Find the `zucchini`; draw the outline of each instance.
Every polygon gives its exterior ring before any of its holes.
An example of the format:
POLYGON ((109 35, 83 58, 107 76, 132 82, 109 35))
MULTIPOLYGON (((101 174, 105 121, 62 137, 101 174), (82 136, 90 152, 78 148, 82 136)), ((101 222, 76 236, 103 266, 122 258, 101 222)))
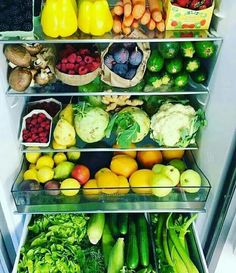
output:
POLYGON ((123 268, 124 264, 124 239, 122 238, 118 238, 110 253, 108 266, 107 273, 120 273, 120 270, 123 268))
POLYGON ((137 234, 138 242, 139 254, 140 264, 144 267, 148 266, 149 264, 149 246, 148 231, 147 222, 145 218, 144 214, 139 214, 141 215, 138 215, 136 224, 137 226, 137 234))
POLYGON ((121 213, 120 215, 119 213, 118 222, 118 226, 120 234, 125 235, 127 234, 128 230, 128 213, 121 213))
POLYGON ((128 236, 127 255, 126 259, 127 267, 134 270, 138 267, 139 261, 138 245, 137 240, 136 231, 136 227, 134 222, 133 219, 130 219, 129 223, 128 236))
POLYGON ((98 243, 102 236, 105 222, 105 214, 103 213, 94 213, 96 214, 92 214, 89 220, 88 224, 87 233, 90 243, 95 245, 98 243))
POLYGON ((108 266, 109 258, 111 251, 115 243, 115 241, 112 235, 109 225, 106 222, 105 224, 102 237, 102 251, 104 259, 104 262, 106 267, 108 266))
POLYGON ((115 213, 111 213, 109 219, 110 228, 112 233, 113 237, 117 237, 119 236, 118 221, 118 215, 115 213))

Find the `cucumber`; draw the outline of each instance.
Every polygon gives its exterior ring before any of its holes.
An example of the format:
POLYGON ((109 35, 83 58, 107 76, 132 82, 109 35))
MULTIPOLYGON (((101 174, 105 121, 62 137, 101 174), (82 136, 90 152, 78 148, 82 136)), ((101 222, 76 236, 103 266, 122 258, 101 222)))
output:
POLYGON ((111 251, 109 258, 107 273, 119 273, 123 267, 124 265, 124 246, 125 246, 123 238, 118 238, 116 242, 111 251))
POLYGON ((112 234, 108 224, 106 222, 105 224, 102 237, 102 251, 104 259, 104 262, 106 267, 108 266, 109 258, 111 251, 115 243, 115 241, 113 237, 112 238, 112 234))
POLYGON ((115 213, 111 213, 109 219, 110 228, 112 233, 113 237, 117 237, 119 236, 118 221, 118 215, 115 213))
POLYGON ((128 236, 127 252, 126 263, 128 268, 131 269, 135 270, 138 267, 139 261, 138 245, 136 233, 136 227, 134 222, 133 219, 130 219, 129 223, 128 236))
POLYGON ((123 214, 119 214, 118 219, 118 226, 120 234, 125 235, 127 234, 128 230, 128 213, 121 213, 123 214))
POLYGON ((148 231, 147 222, 145 218, 144 214, 139 214, 141 215, 138 215, 136 224, 137 228, 137 234, 138 242, 139 254, 140 264, 144 267, 148 266, 149 264, 149 246, 148 231))

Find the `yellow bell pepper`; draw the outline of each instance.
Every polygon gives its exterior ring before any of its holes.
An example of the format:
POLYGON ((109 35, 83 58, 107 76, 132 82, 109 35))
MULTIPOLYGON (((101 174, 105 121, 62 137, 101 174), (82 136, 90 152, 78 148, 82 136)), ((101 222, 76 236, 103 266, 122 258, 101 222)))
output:
POLYGON ((43 8, 41 16, 41 23, 43 31, 46 35, 52 37, 56 38, 60 36, 62 37, 66 37, 71 35, 77 31, 77 18, 75 0, 47 0, 46 3, 43 8))
POLYGON ((109 6, 106 0, 79 0, 78 11, 78 27, 82 32, 96 36, 100 36, 103 35, 111 30, 113 25, 113 19, 110 11, 109 6))

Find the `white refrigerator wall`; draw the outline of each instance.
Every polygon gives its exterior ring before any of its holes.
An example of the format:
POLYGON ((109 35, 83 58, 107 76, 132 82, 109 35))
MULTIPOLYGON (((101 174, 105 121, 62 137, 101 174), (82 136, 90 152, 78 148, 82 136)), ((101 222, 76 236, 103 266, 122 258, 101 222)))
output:
POLYGON ((8 87, 7 80, 7 63, 5 58, 3 54, 3 46, 1 43, 0 48, 0 118, 0 164, 0 205, 5 216, 3 220, 5 221, 14 246, 15 250, 17 249, 21 233, 22 223, 23 218, 21 215, 13 214, 16 210, 14 204, 11 194, 11 188, 15 177, 20 166, 21 156, 20 152, 17 138, 18 134, 18 127, 20 123, 20 117, 24 104, 24 99, 10 98, 5 96, 6 91, 8 87))
POLYGON ((214 214, 222 186, 222 185, 233 150, 233 145, 235 145, 236 127, 236 40, 236 22, 235 18, 236 10, 236 1, 232 0, 226 1, 221 1, 220 10, 217 14, 225 18, 219 20, 217 28, 218 35, 224 38, 223 44, 221 50, 210 84, 210 98, 207 106, 206 115, 208 122, 207 127, 203 130, 200 143, 199 144, 200 148, 196 153, 198 163, 210 181, 212 188, 208 200, 205 214, 198 215, 197 227, 202 244, 204 246, 214 214))

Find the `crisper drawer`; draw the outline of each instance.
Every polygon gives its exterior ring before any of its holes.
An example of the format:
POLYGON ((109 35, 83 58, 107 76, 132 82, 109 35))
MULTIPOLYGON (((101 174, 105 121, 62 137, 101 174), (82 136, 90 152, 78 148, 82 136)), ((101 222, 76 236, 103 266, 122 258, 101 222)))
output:
MULTIPOLYGON (((196 267, 199 273, 208 273, 208 271, 204 255, 201 246, 194 223, 193 224, 186 236, 190 257, 192 261, 196 267)), ((139 258, 139 264, 136 270, 131 272, 144 273, 142 272, 162 273, 158 265, 158 256, 156 253, 155 243, 155 239, 153 231, 153 224, 150 223, 151 219, 150 214, 146 214, 146 218, 148 221, 148 227, 149 247, 150 247, 149 252, 149 261, 154 271, 142 271, 139 269, 143 269, 143 266, 140 266, 140 255, 139 258)), ((20 250, 25 244, 30 237, 31 240, 32 232, 29 235, 28 230, 28 225, 33 223, 31 222, 32 216, 27 215, 26 218, 21 240, 14 266, 12 273, 17 273, 23 271, 17 271, 19 261, 21 257, 20 250)), ((126 248, 128 244, 128 238, 130 229, 128 227, 128 233, 125 235, 117 235, 116 239, 117 238, 123 237, 125 242, 125 252, 126 254, 126 248)), ((137 214, 128 214, 128 224, 132 221, 129 219, 133 219, 137 227, 137 214)), ((106 216, 106 223, 109 224, 108 222, 110 218, 111 214, 106 216)), ((127 262, 125 254, 125 267, 127 266, 126 262, 127 262)), ((101 241, 98 244, 100 248, 102 244, 101 241)), ((84 239, 88 241, 88 236, 84 239)), ((136 228, 136 235, 138 229, 136 228)), ((86 245, 85 241, 82 242, 86 245)), ((115 215, 121 215, 120 213, 115 215)), ((39 234, 37 238, 40 238, 39 234)))
MULTIPOLYGON (((90 213, 102 211, 107 212, 138 212, 142 211, 151 212, 175 211, 176 212, 199 212, 205 210, 205 206, 211 187, 209 181, 197 165, 192 153, 190 151, 186 153, 185 161, 189 169, 195 170, 201 177, 201 185, 198 187, 190 186, 186 187, 178 185, 173 187, 167 186, 146 187, 140 186, 130 186, 129 192, 123 193, 118 191, 118 188, 86 188, 86 192, 82 186, 75 196, 67 196, 65 190, 61 191, 60 189, 54 190, 44 189, 41 184, 39 189, 22 187, 22 181, 25 185, 23 176, 24 172, 27 168, 27 163, 24 162, 12 188, 12 193, 18 213, 35 213, 58 212, 85 212, 90 213), (163 191, 163 189, 169 192, 164 196, 155 196, 154 189, 163 191), (113 192, 117 189, 116 193, 113 192)), ((139 184, 142 184, 141 178, 139 178, 139 184)))

